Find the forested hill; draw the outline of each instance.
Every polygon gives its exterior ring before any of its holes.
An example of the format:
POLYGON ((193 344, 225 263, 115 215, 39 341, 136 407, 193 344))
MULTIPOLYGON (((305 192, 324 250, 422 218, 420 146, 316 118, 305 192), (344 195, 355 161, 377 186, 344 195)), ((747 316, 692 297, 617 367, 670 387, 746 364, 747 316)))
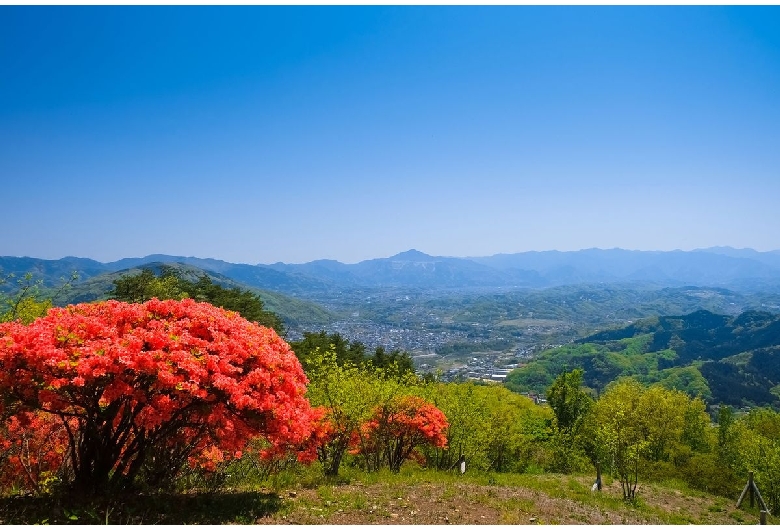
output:
POLYGON ((228 289, 246 290, 260 297, 265 308, 279 316, 288 329, 303 330, 312 327, 320 327, 335 319, 335 315, 314 302, 299 299, 279 293, 250 286, 221 274, 194 266, 178 263, 151 262, 138 267, 133 267, 113 272, 103 272, 82 280, 75 281, 64 290, 52 280, 54 286, 45 290, 46 294, 52 294, 54 305, 65 305, 73 303, 88 302, 106 299, 114 286, 114 282, 120 278, 139 274, 144 270, 149 270, 159 275, 165 270, 174 271, 178 277, 191 281, 196 281, 204 275, 216 284, 228 289))
MULTIPOLYGON (((579 340, 578 343, 588 343, 609 344, 619 340, 649 334, 653 334, 648 346, 648 351, 657 351, 673 348, 678 357, 673 361, 673 365, 686 364, 699 360, 719 360, 745 352, 780 345, 780 315, 761 311, 747 311, 735 317, 720 315, 704 310, 700 310, 690 314, 681 316, 665 316, 643 320, 621 329, 604 331, 579 340)), ((671 366, 672 361, 662 363, 664 367, 671 366)))
POLYGON ((737 406, 780 406, 780 315, 757 311, 748 311, 734 317, 724 316, 702 310, 681 316, 663 316, 640 321, 620 329, 600 332, 571 344, 543 352, 531 362, 509 374, 506 385, 515 390, 544 392, 558 374, 574 368, 584 368, 584 384, 600 392, 610 381, 623 376, 633 376, 647 384, 658 382, 667 387, 683 390, 692 395, 700 395, 711 403, 722 403, 737 406))

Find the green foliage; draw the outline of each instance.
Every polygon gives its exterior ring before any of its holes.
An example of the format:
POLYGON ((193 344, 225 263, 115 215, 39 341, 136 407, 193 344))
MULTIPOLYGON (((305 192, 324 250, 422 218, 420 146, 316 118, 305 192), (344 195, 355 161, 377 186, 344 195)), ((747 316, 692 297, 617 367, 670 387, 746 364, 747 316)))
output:
POLYGON ((313 406, 324 407, 323 438, 327 440, 318 446, 318 458, 327 477, 337 475, 350 447, 358 444, 360 455, 355 460, 367 470, 379 470, 386 462, 384 453, 385 447, 376 443, 362 428, 375 414, 377 410, 390 410, 399 397, 422 394, 420 389, 421 381, 412 370, 400 367, 397 363, 384 361, 384 366, 376 366, 370 358, 360 357, 358 365, 348 356, 350 350, 346 346, 354 346, 353 352, 365 351, 360 343, 348 345, 341 340, 342 356, 340 360, 333 343, 325 350, 316 346, 305 354, 306 370, 310 380, 307 396, 313 406))
POLYGON ((352 365, 369 369, 374 368, 382 369, 384 374, 388 377, 400 377, 414 373, 413 361, 408 353, 397 350, 387 352, 384 347, 378 346, 371 355, 368 355, 365 345, 359 341, 347 341, 338 333, 330 334, 324 331, 318 332, 304 332, 302 340, 290 342, 291 347, 298 357, 305 370, 308 370, 312 363, 325 351, 332 351, 336 362, 343 365, 352 365))
POLYGON ((733 451, 735 447, 735 443, 736 439, 734 430, 735 416, 732 408, 725 405, 721 405, 718 410, 718 445, 717 449, 719 457, 726 465, 733 466, 735 461, 736 456, 733 451))
POLYGON ((706 432, 708 421, 703 402, 699 398, 692 399, 680 391, 666 389, 658 385, 647 388, 634 379, 624 379, 612 384, 594 405, 587 427, 594 439, 599 460, 613 471, 622 484, 624 499, 634 500, 640 474, 661 470, 674 470, 676 463, 685 461, 694 451, 707 448, 706 432))
POLYGON ((437 448, 427 451, 426 456, 429 465, 438 469, 453 469, 460 455, 468 455, 468 465, 483 469, 489 468, 489 460, 485 452, 485 442, 486 428, 489 423, 489 411, 483 396, 485 387, 480 387, 470 383, 458 384, 435 383, 429 386, 428 391, 433 401, 447 416, 449 423, 447 434, 448 448, 437 448))
POLYGON ((570 372, 561 374, 553 383, 547 391, 547 400, 555 415, 555 426, 560 433, 573 434, 577 432, 585 415, 592 405, 592 400, 581 387, 583 378, 583 370, 576 369, 570 372))
POLYGON ((235 311, 248 320, 273 329, 280 334, 284 333, 283 324, 277 315, 264 309, 263 301, 253 292, 237 288, 227 288, 215 283, 206 275, 199 277, 196 281, 188 280, 173 267, 164 267, 159 276, 147 268, 134 275, 126 275, 114 281, 114 289, 108 294, 113 299, 134 303, 140 303, 155 298, 162 300, 171 299, 178 300, 190 298, 228 310, 235 311))
POLYGON ((318 332, 304 332, 302 340, 291 341, 290 345, 307 373, 312 366, 316 366, 320 362, 319 357, 326 352, 332 352, 337 363, 343 365, 347 364, 356 365, 362 364, 365 360, 366 349, 364 344, 358 341, 350 342, 337 333, 329 334, 324 331, 318 332))
POLYGON ((764 500, 768 505, 771 512, 776 513, 780 508, 780 413, 764 408, 752 410, 733 424, 735 451, 738 456, 735 463, 734 470, 738 477, 747 477, 749 471, 754 472, 754 478, 764 500))
POLYGON ((546 410, 534 405, 532 401, 521 396, 516 396, 504 391, 494 390, 501 387, 489 386, 486 387, 487 405, 489 411, 486 446, 487 454, 490 464, 487 470, 501 472, 519 472, 524 470, 538 458, 538 444, 548 438, 550 417, 546 410))
POLYGON ((576 369, 571 372, 560 374, 546 392, 548 402, 555 416, 555 432, 551 445, 553 458, 552 463, 552 470, 562 472, 571 472, 583 468, 584 453, 589 452, 590 447, 587 440, 581 440, 583 424, 588 413, 593 405, 593 399, 582 389, 583 373, 582 369, 576 369))
MULTIPOLYGON (((29 324, 37 318, 44 316, 52 305, 51 297, 47 297, 42 294, 43 279, 34 280, 32 273, 27 273, 16 281, 16 288, 9 294, 5 294, 0 290, 0 322, 18 321, 24 324, 29 324)), ((57 296, 71 286, 71 282, 79 277, 74 273, 68 281, 61 277, 61 285, 53 296, 57 296)), ((4 278, 0 278, 0 287, 8 286, 11 280, 15 278, 15 274, 10 274, 4 278)))
POLYGON ((414 366, 410 354, 397 349, 387 352, 383 346, 377 346, 373 354, 367 361, 376 368, 384 370, 386 377, 402 377, 414 373, 414 366))
POLYGON ((748 473, 754 471, 754 478, 764 499, 773 513, 780 508, 780 413, 764 408, 753 409, 748 414, 738 415, 729 407, 721 405, 718 412, 718 425, 707 432, 712 450, 706 453, 706 449, 696 453, 680 467, 679 472, 689 478, 689 483, 700 490, 736 498, 747 481, 748 473))
POLYGON ((372 409, 380 399, 381 391, 377 386, 382 384, 381 380, 372 373, 360 369, 350 361, 346 360, 339 362, 334 347, 324 350, 316 348, 307 355, 307 373, 310 379, 307 395, 313 406, 325 407, 327 411, 325 418, 334 434, 330 440, 318 447, 318 458, 327 477, 337 475, 353 435, 369 417, 372 409))
POLYGON ((691 396, 700 397, 706 401, 712 400, 712 395, 706 379, 702 375, 698 368, 693 365, 688 365, 690 366, 670 368, 658 371, 657 375, 648 379, 655 379, 662 387, 672 390, 679 390, 691 396))
POLYGON ((721 404, 717 411, 717 425, 706 430, 709 448, 702 449, 703 454, 699 453, 693 455, 680 472, 686 474, 691 485, 703 491, 730 496, 737 496, 741 489, 736 472, 739 460, 737 433, 735 426, 737 419, 732 408, 721 404))
POLYGON ((172 299, 179 300, 192 297, 186 290, 186 283, 179 278, 171 269, 166 270, 162 275, 158 276, 150 269, 143 269, 140 274, 124 276, 114 281, 114 289, 109 294, 112 298, 121 301, 133 303, 143 303, 155 297, 161 300, 172 299))
POLYGON ((259 296, 249 291, 236 288, 225 288, 213 282, 209 277, 204 275, 195 283, 180 280, 181 288, 189 291, 191 297, 199 301, 205 301, 222 308, 238 312, 246 319, 274 329, 279 333, 283 333, 283 326, 281 320, 273 313, 264 309, 264 304, 259 296))
POLYGON ((449 422, 447 436, 449 444, 448 448, 427 450, 426 455, 428 465, 444 470, 453 469, 461 454, 465 456, 468 469, 487 471, 523 471, 541 458, 542 443, 550 437, 551 412, 549 408, 537 406, 530 399, 517 395, 498 385, 476 385, 472 383, 436 383, 426 387, 427 397, 446 414, 449 422))
POLYGON ((700 397, 710 403, 722 403, 739 406, 769 405, 780 408, 780 393, 776 390, 780 384, 780 316, 750 310, 737 317, 729 317, 698 310, 688 315, 676 317, 660 317, 641 321, 621 329, 601 332, 571 344, 543 351, 531 361, 508 375, 506 383, 510 389, 521 392, 532 391, 541 392, 566 369, 579 368, 584 370, 583 384, 600 392, 612 381, 620 377, 632 377, 645 384, 659 383, 666 388, 682 391, 693 397, 700 397))
POLYGON ((593 422, 592 429, 601 458, 617 475, 622 487, 624 500, 634 499, 638 479, 641 457, 647 450, 648 443, 642 435, 642 412, 640 406, 641 386, 637 381, 629 379, 612 386, 596 403, 593 409, 593 422))

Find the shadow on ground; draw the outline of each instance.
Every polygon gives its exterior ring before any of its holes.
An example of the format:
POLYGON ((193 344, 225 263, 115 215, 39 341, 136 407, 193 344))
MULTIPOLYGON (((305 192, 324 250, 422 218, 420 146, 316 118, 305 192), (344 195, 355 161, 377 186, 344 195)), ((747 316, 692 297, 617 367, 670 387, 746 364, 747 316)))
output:
POLYGON ((281 501, 277 495, 257 492, 227 492, 223 493, 127 495, 123 497, 101 498, 45 497, 19 496, 0 498, 0 524, 215 524, 237 523, 242 524, 253 524, 260 518, 272 515, 280 509, 281 501))

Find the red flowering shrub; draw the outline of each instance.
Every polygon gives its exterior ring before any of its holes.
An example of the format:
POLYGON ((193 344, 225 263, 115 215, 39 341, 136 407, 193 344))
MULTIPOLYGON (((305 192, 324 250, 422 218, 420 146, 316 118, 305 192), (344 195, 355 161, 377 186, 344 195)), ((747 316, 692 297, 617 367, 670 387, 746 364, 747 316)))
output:
POLYGON ((190 300, 152 300, 141 305, 112 301, 50 309, 47 315, 26 326, 18 323, 0 324, 0 393, 5 397, 7 422, 27 412, 47 412, 65 432, 65 447, 75 488, 95 491, 132 482, 143 467, 197 465, 207 468, 240 455, 253 437, 263 437, 272 448, 288 447, 305 448, 302 459, 314 459, 314 447, 306 446, 316 417, 305 396, 307 380, 293 351, 273 330, 251 323, 234 313, 190 300))
POLYGON ((22 412, 10 417, 0 432, 0 486, 6 489, 18 489, 40 493, 48 490, 51 484, 56 482, 66 461, 67 434, 62 424, 50 414, 43 412, 22 412))
POLYGON ((323 415, 316 427, 312 439, 316 446, 317 457, 323 467, 324 475, 329 476, 336 476, 343 458, 353 439, 354 431, 351 421, 331 408, 323 410, 323 415))
POLYGON ((387 463, 391 471, 398 473, 404 461, 413 456, 415 449, 423 444, 443 448, 447 446, 446 431, 448 424, 445 415, 434 405, 417 396, 406 395, 394 399, 386 406, 376 408, 371 419, 362 425, 359 431, 353 437, 353 444, 356 448, 352 453, 363 455, 369 468, 376 468, 383 462, 387 463))

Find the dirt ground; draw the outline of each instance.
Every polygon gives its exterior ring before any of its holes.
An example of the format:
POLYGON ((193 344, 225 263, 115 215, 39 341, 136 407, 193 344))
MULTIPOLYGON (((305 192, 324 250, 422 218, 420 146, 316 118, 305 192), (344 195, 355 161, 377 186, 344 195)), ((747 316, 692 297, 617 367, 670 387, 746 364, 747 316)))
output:
POLYGON ((405 525, 544 524, 757 524, 757 514, 735 509, 734 503, 721 498, 706 496, 690 496, 678 491, 648 486, 638 492, 644 506, 639 509, 623 503, 619 482, 606 486, 602 492, 592 493, 593 499, 576 500, 555 497, 538 490, 523 487, 431 483, 400 486, 350 484, 314 490, 287 491, 283 509, 256 522, 263 524, 401 524, 405 525), (609 502, 599 502, 596 496, 608 498, 609 502))
MULTIPOLYGON (((86 499, 22 496, 0 498, 0 524, 218 524, 395 525, 438 525, 629 524, 705 524, 709 525, 758 524, 758 507, 736 509, 734 500, 684 489, 640 483, 635 504, 623 502, 620 483, 608 481, 601 492, 591 492, 591 478, 560 475, 506 475, 493 478, 432 475, 417 474, 407 477, 389 476, 354 479, 348 479, 337 485, 312 482, 310 487, 299 485, 291 489, 231 491, 172 494, 140 494, 119 499, 113 497, 86 499)), ((776 525, 778 518, 770 516, 767 523, 776 525)))

